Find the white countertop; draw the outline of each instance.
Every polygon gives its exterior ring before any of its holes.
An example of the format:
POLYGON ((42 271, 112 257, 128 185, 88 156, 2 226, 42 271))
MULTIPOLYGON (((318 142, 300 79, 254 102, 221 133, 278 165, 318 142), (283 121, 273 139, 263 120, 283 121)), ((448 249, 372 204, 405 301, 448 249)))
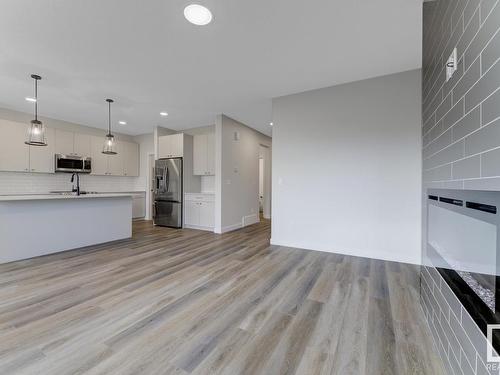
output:
POLYGON ((96 194, 85 194, 77 196, 76 195, 54 194, 38 194, 16 195, 0 195, 0 201, 14 201, 37 200, 50 200, 73 199, 93 199, 104 198, 127 197, 132 197, 132 193, 100 193, 96 194))

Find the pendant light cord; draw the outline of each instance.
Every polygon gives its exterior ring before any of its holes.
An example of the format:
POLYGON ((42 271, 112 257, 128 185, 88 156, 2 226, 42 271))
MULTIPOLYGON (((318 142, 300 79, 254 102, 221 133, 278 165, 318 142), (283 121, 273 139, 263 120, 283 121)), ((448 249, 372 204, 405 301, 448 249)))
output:
POLYGON ((37 81, 39 80, 35 79, 35 119, 37 122, 37 107, 38 103, 37 96, 37 81))
POLYGON ((110 110, 111 106, 111 102, 108 102, 108 134, 111 135, 111 108, 110 110))

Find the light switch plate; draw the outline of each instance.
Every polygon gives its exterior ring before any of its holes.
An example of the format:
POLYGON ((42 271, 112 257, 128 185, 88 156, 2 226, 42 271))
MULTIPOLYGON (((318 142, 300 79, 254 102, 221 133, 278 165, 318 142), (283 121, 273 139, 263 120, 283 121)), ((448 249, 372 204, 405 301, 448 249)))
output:
POLYGON ((454 48, 451 54, 446 63, 446 82, 448 82, 451 78, 456 70, 458 69, 457 52, 457 48, 454 48))

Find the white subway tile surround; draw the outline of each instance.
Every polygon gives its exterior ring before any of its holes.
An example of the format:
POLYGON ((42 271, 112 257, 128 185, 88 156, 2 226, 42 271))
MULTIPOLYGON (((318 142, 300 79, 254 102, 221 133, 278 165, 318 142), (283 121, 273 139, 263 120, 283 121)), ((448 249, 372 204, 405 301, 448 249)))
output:
MULTIPOLYGON (((500 114, 500 6, 498 0, 437 0, 423 3, 423 46, 422 157, 424 195, 427 188, 440 188, 490 190, 500 190, 500 114), (458 69, 449 81, 445 82, 445 62, 456 46, 458 55, 458 69)), ((423 266, 421 276, 421 303, 434 337, 436 348, 444 362, 449 374, 491 374, 485 359, 486 339, 439 273, 426 256, 425 244, 427 240, 424 235, 423 266)), ((424 234, 426 226, 425 219, 426 206, 424 202, 424 234)))

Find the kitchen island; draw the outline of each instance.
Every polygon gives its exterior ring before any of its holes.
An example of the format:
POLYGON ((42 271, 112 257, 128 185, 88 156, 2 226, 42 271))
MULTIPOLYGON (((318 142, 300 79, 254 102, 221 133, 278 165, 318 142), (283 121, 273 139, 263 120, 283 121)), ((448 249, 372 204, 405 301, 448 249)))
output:
POLYGON ((72 195, 64 194, 15 195, 0 196, 0 263, 9 262, 107 242, 132 237, 132 195, 120 193, 103 193, 101 194, 72 195))

